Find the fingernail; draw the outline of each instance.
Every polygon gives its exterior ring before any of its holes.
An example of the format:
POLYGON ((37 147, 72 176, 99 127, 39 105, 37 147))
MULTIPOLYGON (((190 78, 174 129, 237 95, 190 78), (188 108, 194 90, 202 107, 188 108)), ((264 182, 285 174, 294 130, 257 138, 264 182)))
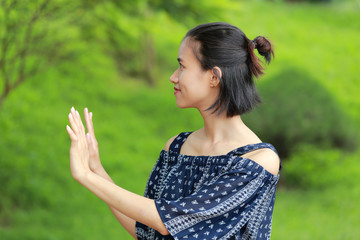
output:
POLYGON ((85 111, 88 112, 88 108, 85 108, 85 111))
POLYGON ((70 113, 69 112, 69 117, 72 118, 72 114, 70 113))
POLYGON ((76 113, 79 117, 81 115, 79 113, 76 109, 76 113))
POLYGON ((89 141, 90 139, 90 134, 88 133, 87 132, 86 136, 89 141))
POLYGON ((72 107, 71 110, 75 111, 74 107, 72 107))

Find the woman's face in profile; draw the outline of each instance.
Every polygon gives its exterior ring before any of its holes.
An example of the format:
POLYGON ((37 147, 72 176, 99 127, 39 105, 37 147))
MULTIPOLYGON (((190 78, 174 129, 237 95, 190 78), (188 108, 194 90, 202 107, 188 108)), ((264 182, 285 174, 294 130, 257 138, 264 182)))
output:
POLYGON ((201 110, 207 109, 216 99, 217 95, 215 97, 212 90, 210 87, 210 81, 213 75, 210 70, 203 70, 200 63, 193 52, 193 48, 196 47, 194 43, 186 37, 181 44, 179 48, 178 57, 179 66, 171 76, 170 80, 174 85, 174 92, 176 99, 176 103, 178 107, 183 108, 188 108, 192 107, 197 108, 201 110))

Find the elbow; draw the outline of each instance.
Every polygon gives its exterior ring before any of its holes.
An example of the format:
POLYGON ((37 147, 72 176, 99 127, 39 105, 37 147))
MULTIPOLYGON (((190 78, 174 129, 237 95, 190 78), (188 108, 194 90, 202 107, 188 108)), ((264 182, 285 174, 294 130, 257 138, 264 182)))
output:
POLYGON ((161 223, 157 228, 156 230, 162 235, 165 236, 165 235, 169 235, 169 232, 163 223, 161 221, 161 223))
POLYGON ((164 223, 161 218, 158 211, 155 209, 157 209, 155 205, 155 201, 153 199, 152 201, 154 207, 152 208, 154 211, 152 215, 151 220, 149 218, 149 220, 152 224, 147 226, 152 226, 153 230, 154 229, 162 235, 165 236, 170 234, 164 223))
POLYGON ((164 236, 169 235, 169 233, 167 229, 166 228, 163 230, 158 232, 160 233, 160 234, 164 236))

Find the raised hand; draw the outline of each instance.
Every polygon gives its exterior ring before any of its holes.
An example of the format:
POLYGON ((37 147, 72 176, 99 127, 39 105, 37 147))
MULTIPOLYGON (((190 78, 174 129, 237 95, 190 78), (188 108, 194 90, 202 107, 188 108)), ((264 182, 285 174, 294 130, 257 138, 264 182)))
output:
POLYGON ((90 137, 87 137, 88 142, 89 154, 90 158, 89 165, 91 170, 95 172, 100 169, 102 168, 99 153, 98 143, 95 136, 92 118, 92 112, 89 113, 88 109, 86 107, 84 110, 85 121, 89 136, 90 137))
POLYGON ((68 117, 71 126, 66 125, 66 128, 71 140, 70 155, 70 166, 73 177, 80 183, 109 205, 110 209, 118 220, 131 235, 136 239, 135 228, 136 221, 140 222, 166 235, 168 232, 160 217, 155 205, 154 200, 132 193, 114 184, 111 179, 102 167, 99 156, 98 145, 94 133, 92 121, 92 115, 85 107, 84 112, 88 133, 86 134, 84 125, 81 120, 80 114, 73 107, 68 117))
POLYGON ((84 126, 81 120, 80 114, 72 107, 69 115, 68 115, 70 126, 70 128, 67 124, 66 128, 71 140, 70 155, 70 166, 72 175, 77 181, 81 182, 84 178, 86 174, 90 171, 90 156, 89 151, 88 142, 87 138, 90 138, 90 133, 86 134, 84 126))

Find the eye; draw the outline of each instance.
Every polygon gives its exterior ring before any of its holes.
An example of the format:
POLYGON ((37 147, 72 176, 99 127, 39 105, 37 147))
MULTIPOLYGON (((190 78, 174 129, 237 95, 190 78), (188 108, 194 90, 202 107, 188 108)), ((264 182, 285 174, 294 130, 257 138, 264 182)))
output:
POLYGON ((179 69, 182 70, 184 69, 184 67, 180 62, 179 64, 179 69))

